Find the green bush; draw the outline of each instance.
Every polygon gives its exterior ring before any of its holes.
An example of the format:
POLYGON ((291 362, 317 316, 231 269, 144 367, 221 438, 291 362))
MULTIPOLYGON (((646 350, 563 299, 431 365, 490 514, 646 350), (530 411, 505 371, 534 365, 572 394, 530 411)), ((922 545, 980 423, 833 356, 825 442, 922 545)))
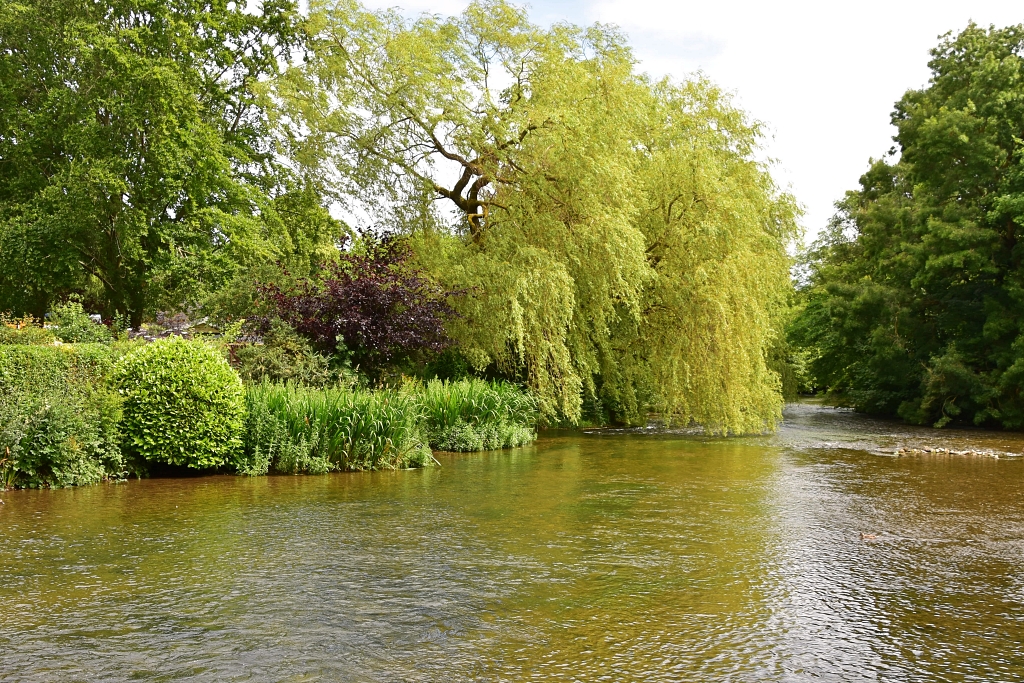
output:
POLYGON ((107 382, 113 366, 115 351, 105 345, 39 346, 22 345, 0 346, 0 487, 59 487, 92 483, 125 475, 127 468, 119 447, 120 435, 118 425, 121 415, 121 400, 107 382))
POLYGON ((453 425, 430 432, 429 440, 432 448, 446 451, 467 452, 525 446, 536 439, 536 434, 532 428, 526 426, 507 423, 485 423, 481 425, 460 421, 453 425))
POLYGON ((56 487, 91 483, 140 471, 145 461, 200 468, 231 466, 244 474, 293 473, 388 469, 426 465, 432 461, 428 444, 442 450, 471 451, 523 445, 535 439, 536 401, 514 385, 471 380, 412 383, 397 391, 342 388, 319 389, 292 384, 261 383, 244 390, 240 380, 214 345, 172 337, 149 344, 135 343, 0 346, 0 486, 56 487), (136 459, 125 461, 119 445, 136 459))
POLYGON ((20 318, 12 318, 0 313, 0 345, 52 345, 57 340, 52 332, 43 328, 31 315, 20 318))
POLYGON ((309 343, 283 322, 274 320, 268 333, 263 335, 263 344, 246 344, 236 347, 234 353, 237 369, 243 381, 249 384, 257 384, 264 381, 289 382, 321 387, 336 384, 339 378, 338 373, 331 368, 329 359, 323 355, 315 353, 309 343))
POLYGON ((431 456, 422 439, 418 424, 418 407, 411 396, 386 390, 315 389, 301 386, 265 383, 247 388, 246 397, 248 411, 245 457, 238 469, 246 474, 264 474, 271 470, 284 473, 317 473, 335 470, 374 470, 421 466, 430 462, 431 456))
POLYGON ((124 418, 122 427, 129 450, 147 461, 200 469, 220 467, 234 462, 241 453, 246 409, 242 384, 238 376, 216 348, 204 342, 171 336, 137 348, 117 363, 115 377, 119 391, 124 400, 124 418))
POLYGON ((113 336, 107 327, 92 320, 78 301, 71 300, 61 304, 55 304, 49 315, 49 321, 53 327, 53 332, 58 339, 66 343, 108 343, 113 340, 113 336))
POLYGON ((516 386, 505 382, 489 382, 479 379, 464 379, 459 381, 432 380, 423 384, 410 384, 405 390, 415 396, 421 410, 421 417, 430 446, 439 450, 456 451, 476 451, 521 446, 536 439, 533 427, 537 417, 537 404, 533 397, 516 386))

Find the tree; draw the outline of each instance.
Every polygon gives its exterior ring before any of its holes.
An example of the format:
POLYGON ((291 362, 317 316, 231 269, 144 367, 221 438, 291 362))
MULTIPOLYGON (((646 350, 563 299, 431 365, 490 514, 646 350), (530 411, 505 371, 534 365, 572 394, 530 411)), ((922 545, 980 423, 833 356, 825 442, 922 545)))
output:
POLYGON ((0 308, 43 314, 51 301, 75 292, 95 295, 108 317, 121 312, 136 326, 148 309, 192 305, 246 263, 283 257, 297 247, 293 238, 310 224, 320 231, 301 241, 330 244, 339 231, 318 202, 303 201, 311 185, 276 163, 276 149, 262 84, 302 41, 301 20, 291 0, 268 0, 249 11, 244 2, 185 0, 28 0, 5 3, 0 14, 0 245, 0 308))
POLYGON ((792 330, 794 341, 816 351, 812 372, 835 395, 862 410, 940 426, 953 421, 1024 428, 1024 327, 1024 272, 1021 268, 1024 246, 1019 244, 1024 218, 1024 26, 984 29, 972 24, 958 35, 946 34, 931 54, 932 79, 925 89, 907 91, 892 114, 899 154, 873 162, 857 189, 838 204, 838 214, 810 256, 812 275, 805 308, 792 330))
POLYGON ((338 195, 370 209, 366 212, 409 230, 419 264, 450 287, 467 291, 448 330, 472 364, 529 382, 549 418, 579 419, 584 398, 589 396, 621 420, 636 422, 656 407, 683 421, 696 420, 715 430, 753 431, 773 425, 781 414, 777 375, 764 366, 768 348, 778 336, 783 299, 789 288, 785 247, 795 232, 795 203, 773 185, 767 170, 752 159, 760 133, 710 82, 656 83, 637 73, 625 38, 610 28, 559 25, 545 31, 529 23, 523 10, 499 0, 473 3, 461 16, 443 19, 427 15, 410 23, 394 12, 371 12, 345 0, 312 6, 310 60, 285 74, 276 92, 285 104, 297 157, 335 174, 338 195))
MULTIPOLYGON (((281 319, 309 341, 316 350, 332 355, 343 349, 364 370, 375 374, 388 365, 399 363, 418 353, 438 353, 451 344, 443 324, 456 313, 448 301, 460 292, 447 291, 435 284, 423 272, 408 266, 409 252, 406 243, 392 237, 379 240, 369 237, 342 255, 327 273, 315 279, 305 279, 290 288, 267 283, 260 289, 273 315, 281 319)), ((273 318, 265 318, 261 324, 267 330, 273 318)))
MULTIPOLYGON (((641 140, 645 153, 639 174, 645 199, 638 222, 645 237, 645 252, 655 276, 645 290, 639 336, 643 362, 628 372, 641 373, 658 392, 655 407, 668 413, 694 417, 703 424, 726 425, 738 431, 757 431, 772 423, 780 408, 781 381, 768 359, 782 339, 782 327, 791 291, 790 259, 785 248, 797 234, 795 218, 800 214, 793 197, 779 192, 766 170, 753 160, 760 135, 760 126, 750 124, 721 91, 700 79, 680 87, 662 83, 653 90, 657 107, 641 140)), ((632 359, 638 358, 625 346, 618 355, 632 359)))

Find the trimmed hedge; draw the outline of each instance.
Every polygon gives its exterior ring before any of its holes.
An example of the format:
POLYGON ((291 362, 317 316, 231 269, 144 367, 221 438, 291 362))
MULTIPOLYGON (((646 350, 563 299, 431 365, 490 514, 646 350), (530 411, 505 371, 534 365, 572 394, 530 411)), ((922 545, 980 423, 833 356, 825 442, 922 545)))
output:
POLYGON ((97 344, 71 345, 0 345, 0 487, 59 487, 92 483, 106 479, 126 476, 127 467, 120 450, 121 400, 108 381, 117 353, 108 346, 97 344))
POLYGON ((137 348, 120 360, 115 369, 114 379, 124 402, 122 428, 129 451, 147 461, 200 469, 221 467, 235 462, 242 451, 242 438, 246 412, 242 382, 218 349, 204 342, 174 337, 168 337, 137 348))

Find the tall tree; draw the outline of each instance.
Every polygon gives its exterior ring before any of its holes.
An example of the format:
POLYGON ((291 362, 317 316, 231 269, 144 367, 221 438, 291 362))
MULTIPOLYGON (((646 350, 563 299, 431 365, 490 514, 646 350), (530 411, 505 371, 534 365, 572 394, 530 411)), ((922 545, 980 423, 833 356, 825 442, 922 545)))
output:
POLYGON ((907 91, 892 114, 899 154, 873 162, 858 191, 848 193, 831 225, 811 255, 812 276, 806 307, 793 328, 793 340, 815 351, 812 369, 818 382, 862 410, 940 426, 953 421, 1024 428, 1024 247, 1021 243, 1024 210, 1024 26, 985 29, 972 24, 958 35, 946 34, 932 53, 930 84, 924 89, 907 91))
POLYGON ((137 325, 148 307, 192 303, 249 257, 279 255, 295 234, 290 209, 297 207, 328 233, 321 205, 302 200, 307 185, 275 167, 275 151, 261 87, 301 39, 301 20, 292 0, 268 0, 257 6, 219 0, 26 0, 4 3, 0 12, 0 235, 0 308, 42 314, 51 300, 71 292, 97 289, 106 314, 122 313, 137 325))
POLYGON ((282 79, 278 93, 287 106, 300 158, 333 171, 340 194, 414 233, 419 262, 452 288, 467 291, 450 331, 474 365, 526 379, 538 394, 548 415, 577 419, 587 394, 624 420, 639 420, 651 406, 719 430, 750 430, 772 425, 779 417, 778 379, 764 364, 766 349, 778 332, 778 309, 788 284, 785 248, 795 229, 795 204, 775 188, 766 170, 752 159, 759 132, 710 83, 656 84, 640 74, 623 36, 608 27, 557 26, 546 30, 530 24, 523 10, 500 0, 475 2, 456 18, 425 16, 411 22, 393 12, 368 12, 352 1, 314 4, 311 60, 282 79))

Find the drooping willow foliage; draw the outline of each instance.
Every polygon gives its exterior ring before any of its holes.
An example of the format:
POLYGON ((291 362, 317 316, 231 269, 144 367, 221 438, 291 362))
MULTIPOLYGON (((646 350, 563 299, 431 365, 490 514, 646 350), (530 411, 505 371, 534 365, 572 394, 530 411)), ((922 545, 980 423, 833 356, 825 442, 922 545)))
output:
POLYGON ((294 156, 333 179, 340 199, 409 234, 418 264, 449 287, 464 292, 449 331, 473 366, 525 380, 538 396, 546 418, 578 421, 586 404, 617 420, 636 421, 653 409, 681 422, 695 421, 717 431, 756 431, 775 426, 781 411, 780 379, 765 360, 778 335, 790 283, 786 248, 796 231, 796 202, 775 186, 765 165, 756 160, 760 129, 730 103, 729 97, 703 78, 677 84, 640 75, 624 37, 611 28, 558 25, 544 30, 529 23, 523 10, 500 1, 476 2, 456 18, 426 16, 411 22, 393 12, 371 12, 350 1, 312 5, 310 60, 287 73, 277 89, 294 156))
POLYGON ((645 202, 637 219, 645 238, 645 252, 655 275, 643 296, 643 318, 639 327, 642 356, 634 355, 634 386, 651 385, 656 408, 708 425, 716 425, 739 431, 755 430, 773 421, 781 405, 778 373, 766 366, 766 353, 775 342, 791 282, 785 245, 795 236, 797 208, 791 196, 779 193, 765 169, 752 160, 758 134, 713 86, 699 81, 677 89, 663 84, 654 92, 659 105, 647 143, 650 155, 640 160, 645 202))

